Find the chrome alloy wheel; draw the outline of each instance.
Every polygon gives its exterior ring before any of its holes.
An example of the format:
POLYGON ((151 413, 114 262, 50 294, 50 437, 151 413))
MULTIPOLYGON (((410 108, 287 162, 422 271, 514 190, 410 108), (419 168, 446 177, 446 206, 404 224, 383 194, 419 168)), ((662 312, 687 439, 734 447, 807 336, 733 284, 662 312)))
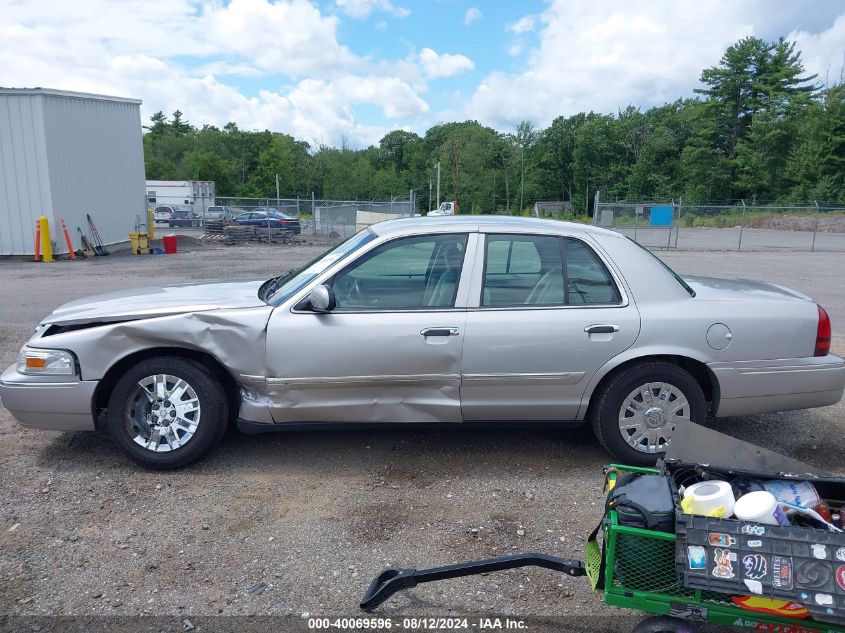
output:
POLYGON ((135 443, 153 452, 161 453, 176 450, 189 442, 196 432, 200 421, 201 412, 199 399, 194 388, 181 378, 166 374, 157 374, 141 379, 130 393, 125 410, 126 428, 135 443))
POLYGON ((665 451, 669 444, 677 423, 690 422, 690 406, 686 397, 681 390, 667 382, 651 382, 640 386, 629 393, 623 401, 618 417, 618 424, 621 435, 628 445, 639 452, 653 454, 665 451))

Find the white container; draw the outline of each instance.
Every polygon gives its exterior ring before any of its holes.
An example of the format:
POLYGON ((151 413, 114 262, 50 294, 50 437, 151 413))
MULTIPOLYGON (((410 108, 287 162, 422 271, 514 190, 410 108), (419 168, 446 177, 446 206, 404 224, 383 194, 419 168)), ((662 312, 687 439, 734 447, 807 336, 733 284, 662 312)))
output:
POLYGON ((719 480, 697 482, 684 490, 684 499, 689 499, 689 508, 692 514, 707 516, 720 516, 724 518, 731 518, 734 513, 735 500, 732 489, 729 483, 719 480), (719 508, 723 508, 723 515, 716 514, 719 508))
POLYGON ((786 526, 791 525, 781 509, 774 495, 766 491, 755 491, 742 496, 735 502, 734 513, 738 520, 764 524, 786 526))

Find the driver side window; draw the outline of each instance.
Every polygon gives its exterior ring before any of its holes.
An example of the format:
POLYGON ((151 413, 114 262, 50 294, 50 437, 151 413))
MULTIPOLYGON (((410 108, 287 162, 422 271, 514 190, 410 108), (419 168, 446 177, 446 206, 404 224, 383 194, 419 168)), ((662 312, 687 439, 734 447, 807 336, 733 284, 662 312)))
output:
POLYGON ((383 244, 350 265, 335 276, 332 285, 336 300, 336 310, 404 310, 442 308, 449 308, 454 306, 467 240, 466 234, 441 234, 402 238, 383 244))

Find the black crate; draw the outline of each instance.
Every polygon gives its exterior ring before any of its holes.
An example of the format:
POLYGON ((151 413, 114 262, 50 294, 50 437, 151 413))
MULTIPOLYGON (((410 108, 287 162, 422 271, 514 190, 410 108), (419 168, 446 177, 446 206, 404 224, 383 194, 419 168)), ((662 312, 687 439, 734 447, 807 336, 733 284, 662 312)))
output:
MULTIPOLYGON (((815 619, 845 625, 845 534, 804 527, 786 527, 755 524, 732 519, 722 519, 682 514, 679 509, 676 519, 676 539, 675 562, 685 587, 736 595, 754 595, 788 599, 805 605, 815 619)), ((825 498, 840 499, 845 491, 845 479, 810 479, 825 498)), ((667 465, 666 470, 674 484, 690 485, 695 465, 667 465)), ((725 471, 721 473, 727 481, 737 475, 750 475, 760 479, 772 478, 771 474, 725 471)), ((704 466, 711 474, 717 471, 704 466)))

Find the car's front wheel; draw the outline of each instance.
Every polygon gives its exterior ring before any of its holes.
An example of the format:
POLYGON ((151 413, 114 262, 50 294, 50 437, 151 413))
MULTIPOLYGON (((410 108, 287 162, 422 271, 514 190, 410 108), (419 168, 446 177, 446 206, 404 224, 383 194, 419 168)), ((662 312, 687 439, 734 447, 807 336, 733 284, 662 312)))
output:
POLYGON ((227 408, 225 392, 218 380, 201 365, 189 359, 170 356, 162 356, 141 361, 126 372, 115 385, 108 402, 107 421, 110 434, 116 444, 130 458, 145 467, 155 469, 170 469, 182 467, 199 459, 219 443, 225 432, 227 421, 227 408))
POLYGON ((599 393, 594 394, 591 414, 594 433, 604 447, 620 462, 631 465, 653 466, 668 448, 675 430, 680 424, 703 423, 706 418, 706 401, 702 390, 695 378, 682 368, 667 362, 644 362, 624 369, 610 379, 599 393))

